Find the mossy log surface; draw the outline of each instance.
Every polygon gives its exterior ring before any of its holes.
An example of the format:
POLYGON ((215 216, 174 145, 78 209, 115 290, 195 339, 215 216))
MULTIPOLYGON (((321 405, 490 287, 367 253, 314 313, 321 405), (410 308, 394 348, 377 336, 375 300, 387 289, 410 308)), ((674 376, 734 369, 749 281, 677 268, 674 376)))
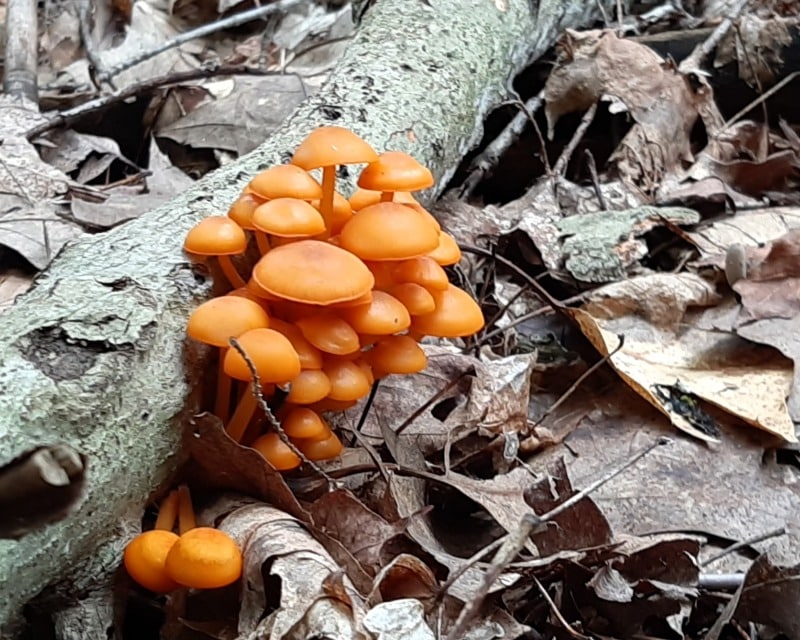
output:
POLYGON ((82 503, 66 518, 14 541, 0 540, 0 637, 10 637, 23 605, 47 587, 66 584, 71 592, 98 582, 119 566, 122 548, 148 497, 168 479, 178 460, 182 421, 197 409, 196 378, 204 370, 202 354, 188 354, 183 330, 190 310, 209 293, 208 283, 195 272, 181 248, 184 233, 203 216, 224 213, 249 178, 258 170, 289 159, 295 146, 316 126, 334 124, 351 128, 379 149, 404 149, 429 166, 442 186, 466 152, 479 141, 486 113, 504 97, 506 84, 525 63, 544 52, 565 27, 579 27, 598 17, 596 0, 571 2, 518 0, 435 0, 390 0, 370 7, 349 49, 327 83, 254 152, 202 179, 168 204, 112 231, 67 247, 21 299, 0 318, 0 468, 26 452, 44 446, 65 442, 88 459, 88 477, 82 503))

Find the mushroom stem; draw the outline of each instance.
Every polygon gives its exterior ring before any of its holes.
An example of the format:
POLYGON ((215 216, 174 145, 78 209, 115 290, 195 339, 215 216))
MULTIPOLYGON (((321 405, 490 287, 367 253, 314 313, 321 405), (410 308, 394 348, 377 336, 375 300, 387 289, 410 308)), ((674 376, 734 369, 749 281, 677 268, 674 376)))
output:
POLYGON ((161 503, 154 528, 160 530, 171 531, 175 524, 178 513, 178 505, 179 495, 177 490, 173 490, 161 503))
POLYGON ((266 254, 270 249, 270 244, 266 234, 262 231, 255 230, 256 242, 259 252, 262 255, 266 254))
POLYGON ((392 202, 394 199, 394 192, 390 191, 385 191, 381 193, 380 202, 392 202))
POLYGON ((335 165, 323 166, 322 183, 322 195, 320 201, 320 212, 326 224, 326 228, 330 231, 333 220, 333 207, 335 187, 336 169, 335 165))
POLYGON ((246 284, 234 266, 229 256, 227 255, 218 255, 219 264, 224 274, 234 289, 242 287, 246 284))
POLYGON ((188 485, 182 485, 177 489, 178 499, 178 522, 180 536, 197 526, 188 485))
POLYGON ((234 441, 239 442, 244 434, 248 424, 253 415, 258 404, 253 388, 250 382, 226 428, 227 433, 234 441))
POLYGON ((224 424, 228 419, 232 379, 224 372, 224 359, 227 348, 221 348, 219 355, 218 374, 214 413, 224 424))

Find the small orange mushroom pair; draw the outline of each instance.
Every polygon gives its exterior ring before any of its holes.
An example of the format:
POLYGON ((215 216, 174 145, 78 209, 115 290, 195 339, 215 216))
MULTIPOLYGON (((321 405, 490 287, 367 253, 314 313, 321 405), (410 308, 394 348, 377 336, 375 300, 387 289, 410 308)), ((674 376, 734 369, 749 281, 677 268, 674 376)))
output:
POLYGON ((138 535, 126 547, 123 560, 127 573, 141 586, 157 593, 165 593, 183 587, 210 589, 226 586, 238 580, 242 571, 242 554, 236 542, 224 532, 210 527, 197 527, 187 487, 183 486, 169 494, 162 503, 154 529, 138 535), (180 536, 171 530, 179 520, 180 536))

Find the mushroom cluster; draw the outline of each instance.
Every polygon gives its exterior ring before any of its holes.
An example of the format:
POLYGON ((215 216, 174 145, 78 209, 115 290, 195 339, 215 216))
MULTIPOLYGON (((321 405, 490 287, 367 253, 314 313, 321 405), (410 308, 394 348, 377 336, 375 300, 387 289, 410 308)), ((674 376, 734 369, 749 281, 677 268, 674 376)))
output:
MULTIPOLYGON (((263 395, 274 407, 286 435, 310 461, 336 457, 343 447, 321 414, 326 411, 347 409, 367 394, 375 381, 388 375, 417 373, 426 367, 426 357, 418 342, 426 336, 451 338, 472 335, 484 325, 481 309, 468 293, 451 284, 443 267, 457 263, 461 256, 457 243, 410 194, 434 185, 430 171, 405 152, 390 151, 379 154, 355 134, 341 127, 322 127, 313 131, 296 150, 290 164, 271 167, 254 176, 226 215, 206 218, 192 229, 184 242, 187 253, 217 261, 228 293, 198 306, 188 322, 188 336, 220 349, 215 411, 232 439, 239 441, 260 423, 251 367, 256 370, 263 395), (359 188, 349 200, 335 191, 336 167, 346 164, 367 164, 358 180, 359 188), (230 258, 249 250, 260 256, 245 279, 230 258), (248 360, 228 343, 235 338, 248 360), (308 172, 322 170, 321 184, 308 172), (236 395, 233 380, 244 384, 236 395), (231 408, 234 394, 239 401, 231 408)), ((268 432, 251 443, 279 471, 299 467, 300 459, 276 432, 268 432)))
POLYGON ((226 586, 238 580, 242 572, 242 554, 237 543, 224 532, 211 527, 197 527, 188 488, 183 486, 168 495, 162 503, 154 528, 138 535, 126 546, 123 559, 124 566, 133 580, 143 587, 157 593, 166 593, 182 587, 209 589, 226 586), (177 521, 180 535, 172 531, 177 521))

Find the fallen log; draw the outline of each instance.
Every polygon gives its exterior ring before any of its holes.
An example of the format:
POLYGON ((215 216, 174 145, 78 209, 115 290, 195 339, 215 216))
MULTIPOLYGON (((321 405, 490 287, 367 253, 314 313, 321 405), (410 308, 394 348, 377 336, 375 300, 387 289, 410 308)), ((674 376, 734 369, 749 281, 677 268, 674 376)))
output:
MULTIPOLYGON (((464 152, 479 142, 486 113, 505 96, 505 86, 522 66, 545 51, 565 27, 580 27, 598 16, 600 9, 596 0, 532 2, 528 0, 391 0, 370 6, 349 49, 325 86, 305 103, 256 151, 208 176, 166 205, 114 230, 67 247, 21 299, 0 318, 0 473, 42 448, 67 447, 86 463, 85 490, 77 507, 61 521, 31 531, 18 540, 0 540, 0 637, 12 636, 23 605, 48 586, 61 585, 71 595, 100 582, 119 565, 121 551, 132 532, 120 523, 135 523, 147 498, 166 482, 178 461, 182 422, 198 408, 197 382, 206 354, 186 344, 183 330, 190 310, 209 293, 208 282, 195 271, 181 249, 183 236, 203 215, 224 213, 248 179, 260 169, 287 160, 300 140, 317 125, 334 124, 350 127, 378 149, 399 149, 409 152, 432 169, 441 186, 452 175, 464 152)), ((611 11, 615 0, 604 2, 611 11)))

